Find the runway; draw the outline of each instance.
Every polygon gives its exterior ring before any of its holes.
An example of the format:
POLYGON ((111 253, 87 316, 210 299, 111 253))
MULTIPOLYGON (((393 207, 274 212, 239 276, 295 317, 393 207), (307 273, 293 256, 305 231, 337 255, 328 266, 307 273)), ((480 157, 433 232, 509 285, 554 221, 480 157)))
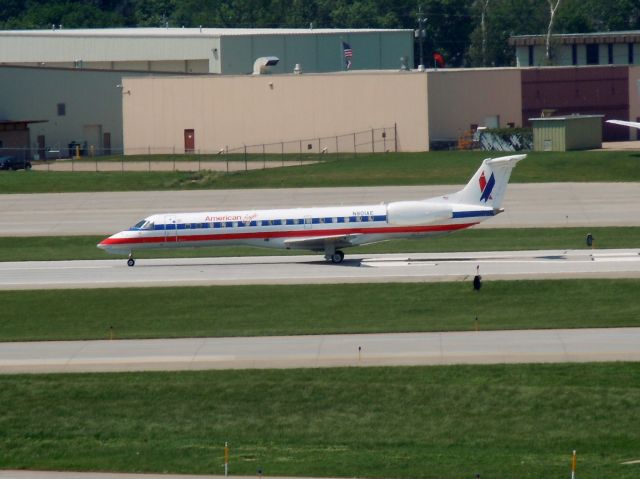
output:
MULTIPOLYGON (((373 204, 390 201, 420 199, 447 194, 460 189, 460 185, 443 186, 420 186, 388 187, 225 190, 47 194, 0 194, 0 236, 95 235, 108 235, 127 228, 141 219, 154 213, 315 206, 373 204)), ((640 226, 640 183, 546 183, 542 184, 510 184, 505 197, 505 212, 479 226, 484 228, 594 226, 640 226)))
POLYGON ((0 290, 39 289, 138 287, 251 284, 321 284, 388 282, 425 282, 470 280, 475 274, 478 266, 484 280, 574 278, 594 277, 605 278, 640 277, 640 249, 618 249, 614 250, 559 250, 500 252, 360 255, 348 255, 343 264, 335 265, 324 260, 322 256, 297 256, 143 259, 138 260, 133 268, 126 266, 125 259, 107 260, 33 262, 0 262, 0 290))
POLYGON ((640 328, 543 330, 429 333, 334 335, 270 337, 83 341, 0 343, 0 373, 50 373, 173 370, 294 368, 419 365, 616 361, 640 361, 640 328))

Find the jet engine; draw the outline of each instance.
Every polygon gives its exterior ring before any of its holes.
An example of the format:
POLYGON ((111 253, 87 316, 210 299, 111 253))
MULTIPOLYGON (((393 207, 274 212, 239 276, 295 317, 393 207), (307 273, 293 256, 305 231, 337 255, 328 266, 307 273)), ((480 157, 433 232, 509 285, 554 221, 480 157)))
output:
POLYGON ((452 217, 452 212, 451 207, 445 204, 433 203, 425 201, 401 201, 389 203, 387 207, 387 219, 389 224, 402 226, 411 225, 421 225, 430 224, 449 219, 452 217))

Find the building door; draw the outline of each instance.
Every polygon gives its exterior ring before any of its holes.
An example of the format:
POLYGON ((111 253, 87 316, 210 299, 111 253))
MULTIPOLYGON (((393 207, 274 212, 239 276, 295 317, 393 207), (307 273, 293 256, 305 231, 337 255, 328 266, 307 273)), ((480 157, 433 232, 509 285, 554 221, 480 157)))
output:
POLYGON ((102 125, 96 124, 92 125, 83 125, 83 141, 81 145, 82 156, 88 155, 92 156, 101 154, 102 150, 102 125))
POLYGON ((45 145, 45 136, 43 135, 38 135, 37 138, 37 142, 38 156, 40 160, 46 160, 45 145))
POLYGON ((111 155, 111 135, 108 131, 103 134, 103 149, 104 155, 111 155))
POLYGON ((184 147, 185 153, 193 153, 195 149, 195 136, 194 129, 185 129, 184 132, 184 147))

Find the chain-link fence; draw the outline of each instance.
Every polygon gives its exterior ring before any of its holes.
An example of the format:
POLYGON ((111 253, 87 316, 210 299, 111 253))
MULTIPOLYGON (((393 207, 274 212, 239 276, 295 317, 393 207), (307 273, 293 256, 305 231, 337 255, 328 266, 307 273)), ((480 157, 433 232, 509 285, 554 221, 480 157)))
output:
POLYGON ((243 171, 288 166, 301 165, 371 153, 397 152, 397 129, 395 125, 390 127, 376 128, 343 135, 232 147, 225 146, 216 151, 211 151, 196 149, 159 148, 151 146, 140 148, 128 148, 124 151, 98 149, 91 145, 69 144, 67 148, 42 148, 38 149, 0 148, 0 156, 9 156, 21 159, 31 164, 32 168, 38 171, 195 171, 207 170, 227 172, 243 171))

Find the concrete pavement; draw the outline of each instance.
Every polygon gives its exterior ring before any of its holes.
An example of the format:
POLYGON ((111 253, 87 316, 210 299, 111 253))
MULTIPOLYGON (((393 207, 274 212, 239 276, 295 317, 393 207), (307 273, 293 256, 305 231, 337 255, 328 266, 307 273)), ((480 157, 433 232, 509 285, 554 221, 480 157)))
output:
POLYGON ((41 373, 179 370, 288 368, 423 365, 625 361, 640 361, 640 328, 603 328, 591 329, 537 330, 422 333, 355 334, 266 337, 200 338, 138 340, 62 341, 0 343, 0 374, 19 373, 41 373))
POLYGON ((556 250, 497 252, 389 254, 373 255, 350 255, 348 251, 344 263, 335 265, 316 255, 294 256, 145 259, 138 260, 135 267, 126 267, 126 258, 111 260, 0 262, 0 290, 37 289, 140 287, 245 284, 323 284, 389 282, 424 282, 469 280, 475 275, 477 265, 484 279, 539 279, 595 277, 603 278, 640 277, 640 249, 618 249, 614 250, 556 250))
MULTIPOLYGON (((0 194, 0 236, 95 235, 108 235, 127 228, 141 219, 154 213, 175 212, 240 210, 245 209, 315 206, 372 204, 388 201, 421 199, 448 194, 459 189, 460 185, 443 186, 414 186, 392 187, 277 189, 178 191, 99 193, 39 194, 0 194)), ((504 204, 505 212, 479 226, 485 228, 593 226, 640 226, 640 183, 548 183, 544 184, 509 184, 504 204)))

